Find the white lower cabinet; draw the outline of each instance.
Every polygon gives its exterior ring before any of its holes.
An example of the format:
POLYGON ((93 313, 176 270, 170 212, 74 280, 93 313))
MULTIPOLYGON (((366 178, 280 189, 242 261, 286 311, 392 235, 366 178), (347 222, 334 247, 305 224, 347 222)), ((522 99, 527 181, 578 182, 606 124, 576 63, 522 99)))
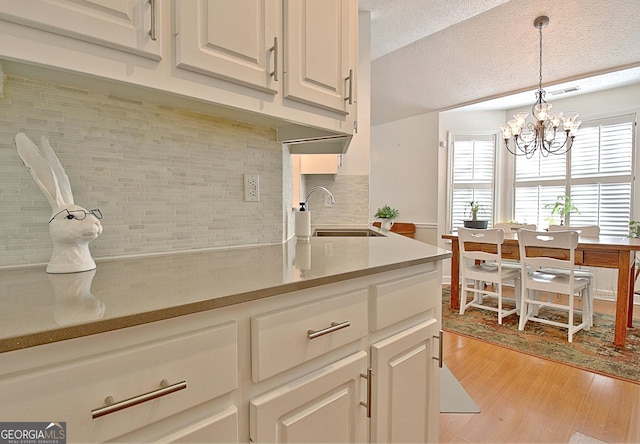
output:
POLYGON ((158 442, 169 443, 235 443, 239 442, 238 410, 236 406, 229 406, 223 411, 189 425, 176 432, 170 434, 159 439, 158 442))
POLYGON ((304 289, 231 306, 104 333, 0 354, 0 420, 5 421, 67 422, 67 442, 296 442, 399 442, 438 442, 439 402, 438 336, 441 316, 441 276, 437 264, 424 264, 304 289))
POLYGON ((366 438, 366 422, 365 407, 360 403, 365 401, 362 396, 362 375, 366 373, 368 358, 366 352, 358 352, 339 361, 325 366, 310 374, 306 375, 254 399, 250 402, 250 440, 255 443, 266 442, 298 443, 313 442, 363 442, 366 438))
POLYGON ((325 297, 307 303, 255 315, 251 321, 253 379, 259 387, 276 375, 281 384, 250 400, 250 439, 252 443, 279 442, 370 442, 378 443, 439 442, 439 336, 441 313, 441 273, 435 265, 429 264, 321 287, 316 291, 325 293, 325 297), (303 336, 317 332, 315 326, 326 326, 327 333, 320 337, 321 343, 303 336), (368 319, 369 331, 362 332, 362 323, 368 319), (318 366, 310 369, 309 364, 315 362, 318 366), (342 359, 334 358, 342 351, 342 359))
POLYGON ((382 443, 437 442, 439 423, 439 378, 435 376, 439 371, 438 360, 438 345, 434 338, 438 338, 439 329, 437 319, 431 319, 420 324, 410 328, 372 345, 371 358, 373 372, 372 389, 371 442, 382 443))
MULTIPOLYGON (((158 326, 154 324, 7 353, 0 355, 0 396, 0 417, 4 421, 67 422, 67 442, 99 442, 113 440, 141 429, 148 429, 139 439, 147 441, 156 433, 150 425, 156 423, 171 422, 173 417, 236 390, 238 386, 237 343, 237 324, 233 321, 170 335, 163 331, 176 323, 163 321, 158 326), (15 373, 3 373, 12 359, 31 366, 15 373), (144 341, 136 340, 138 336, 152 338, 144 341)), ((176 424, 177 429, 184 424, 176 424)))

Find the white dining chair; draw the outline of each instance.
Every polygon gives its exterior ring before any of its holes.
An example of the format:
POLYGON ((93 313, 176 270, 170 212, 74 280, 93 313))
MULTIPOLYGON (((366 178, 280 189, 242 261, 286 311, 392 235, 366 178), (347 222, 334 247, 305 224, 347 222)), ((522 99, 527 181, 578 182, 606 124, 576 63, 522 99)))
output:
POLYGON ((502 257, 502 245, 504 241, 504 231, 500 229, 477 229, 459 228, 458 232, 460 255, 460 279, 462 286, 460 293, 460 314, 464 314, 469 307, 479 308, 496 312, 498 316, 498 324, 502 324, 503 318, 517 312, 519 307, 520 291, 520 270, 512 268, 503 268, 502 257), (515 308, 504 308, 503 283, 512 283, 516 294, 515 302, 515 308), (496 299, 496 306, 487 304, 486 297, 496 299), (468 293, 472 293, 472 298, 467 301, 468 293))
MULTIPOLYGON (((522 229, 532 230, 536 230, 537 226, 534 224, 521 224, 510 222, 502 222, 494 224, 493 228, 499 228, 504 230, 505 234, 516 233, 522 229)), ((511 259, 503 261, 503 267, 510 268, 516 268, 519 272, 521 266, 520 262, 516 260, 511 259)))
POLYGON ((519 330, 524 330, 527 322, 532 321, 568 329, 568 341, 572 343, 574 334, 583 329, 589 331, 592 306, 589 302, 588 289, 590 282, 587 278, 575 276, 575 252, 578 242, 578 233, 574 231, 542 231, 520 230, 518 235, 520 258, 522 266, 521 288, 521 308, 519 330), (566 312, 566 322, 552 318, 541 317, 541 314, 552 310, 566 312), (580 322, 576 325, 576 299, 581 300, 581 309, 580 322), (564 270, 564 274, 544 272, 544 269, 564 270), (552 295, 566 295, 566 298, 559 297, 552 300, 552 295), (546 293, 547 298, 543 300, 542 293, 546 293))
MULTIPOLYGON (((550 225, 547 231, 576 231, 580 237, 591 238, 595 238, 599 237, 600 229, 599 225, 594 225, 576 226, 550 225)), ((578 277, 588 278, 590 282, 589 289, 588 302, 591 306, 589 324, 593 327, 593 309, 595 294, 595 283, 596 275, 594 270, 587 267, 579 267, 575 269, 575 276, 578 277)), ((566 270, 545 269, 544 272, 566 274, 566 270)))

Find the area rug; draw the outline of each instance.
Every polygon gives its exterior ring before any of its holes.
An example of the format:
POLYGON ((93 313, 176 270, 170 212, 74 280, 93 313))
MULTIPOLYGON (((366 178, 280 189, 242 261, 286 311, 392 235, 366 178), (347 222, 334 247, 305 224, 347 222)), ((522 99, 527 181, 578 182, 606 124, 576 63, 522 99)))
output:
POLYGON ((464 316, 450 310, 450 287, 443 287, 443 330, 477 339, 538 357, 569 365, 600 374, 640 384, 640 329, 636 327, 627 330, 627 342, 625 348, 614 347, 613 340, 615 318, 611 315, 594 313, 594 326, 588 331, 581 331, 575 334, 572 344, 567 341, 567 330, 534 322, 528 322, 523 332, 518 330, 518 317, 515 313, 503 319, 503 325, 498 325, 496 313, 486 310, 474 308, 467 309, 464 316))

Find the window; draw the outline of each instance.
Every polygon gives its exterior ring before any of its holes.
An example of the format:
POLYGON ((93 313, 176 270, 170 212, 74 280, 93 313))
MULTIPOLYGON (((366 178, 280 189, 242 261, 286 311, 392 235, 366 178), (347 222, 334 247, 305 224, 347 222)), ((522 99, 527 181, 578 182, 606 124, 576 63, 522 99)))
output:
POLYGON ((550 208, 559 196, 570 195, 579 213, 571 213, 570 220, 571 225, 599 225, 603 235, 627 235, 630 218, 634 172, 633 165, 634 127, 635 114, 612 118, 595 120, 583 123, 572 148, 566 155, 533 156, 530 160, 522 156, 516 156, 515 199, 515 219, 520 222, 535 223, 542 229, 552 223, 559 223, 559 219, 551 219, 550 208))
POLYGON ((451 232, 463 225, 463 221, 471 218, 470 211, 470 201, 478 202, 481 208, 478 214, 478 219, 487 220, 491 226, 493 217, 494 176, 495 168, 496 138, 495 134, 487 135, 464 135, 454 134, 452 137, 453 141, 451 177, 451 232))

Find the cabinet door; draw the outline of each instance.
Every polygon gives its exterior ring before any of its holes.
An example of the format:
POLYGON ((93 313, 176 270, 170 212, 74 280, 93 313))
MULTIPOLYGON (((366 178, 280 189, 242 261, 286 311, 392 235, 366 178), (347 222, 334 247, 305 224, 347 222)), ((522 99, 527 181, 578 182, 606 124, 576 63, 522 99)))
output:
POLYGON ((255 443, 267 442, 290 443, 321 442, 360 442, 366 440, 366 409, 360 404, 364 401, 362 390, 364 383, 361 375, 366 371, 367 354, 361 351, 254 399, 250 404, 250 442, 255 443))
POLYGON ((285 68, 284 77, 285 97, 324 108, 345 115, 349 114, 354 107, 354 98, 356 83, 354 42, 357 38, 354 31, 357 27, 357 13, 356 2, 352 0, 285 0, 285 68))
POLYGON ((0 18, 9 21, 81 40, 87 41, 156 60, 161 60, 161 0, 59 0, 55 1, 39 0, 20 1, 10 0, 0 0, 0 18))
POLYGON ((279 0, 176 0, 176 62, 178 67, 243 85, 274 94, 278 91, 278 83, 281 43, 279 36, 281 7, 279 0))
POLYGON ((372 360, 373 376, 372 401, 371 442, 401 443, 416 442, 437 442, 439 435, 439 416, 440 380, 438 361, 433 358, 438 356, 438 344, 434 336, 438 336, 438 321, 434 318, 372 345, 372 360))

